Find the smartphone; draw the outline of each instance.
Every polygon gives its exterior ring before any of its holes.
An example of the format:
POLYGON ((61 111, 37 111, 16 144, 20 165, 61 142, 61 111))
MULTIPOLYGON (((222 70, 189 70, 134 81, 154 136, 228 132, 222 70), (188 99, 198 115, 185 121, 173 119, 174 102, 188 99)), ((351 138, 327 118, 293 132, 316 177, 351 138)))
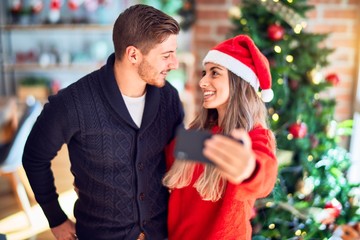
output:
POLYGON ((204 163, 211 164, 215 164, 205 157, 202 152, 204 147, 204 141, 212 136, 212 132, 208 131, 190 130, 186 130, 182 128, 177 129, 177 134, 174 154, 175 158, 181 160, 187 160, 198 161, 204 163))
MULTIPOLYGON (((189 160, 196 161, 208 164, 215 164, 203 155, 204 141, 209 138, 213 135, 210 131, 200 130, 186 130, 183 128, 178 128, 177 131, 176 141, 174 153, 175 158, 181 160, 189 160)), ((230 136, 226 136, 242 144, 244 144, 243 140, 234 138, 230 136)))

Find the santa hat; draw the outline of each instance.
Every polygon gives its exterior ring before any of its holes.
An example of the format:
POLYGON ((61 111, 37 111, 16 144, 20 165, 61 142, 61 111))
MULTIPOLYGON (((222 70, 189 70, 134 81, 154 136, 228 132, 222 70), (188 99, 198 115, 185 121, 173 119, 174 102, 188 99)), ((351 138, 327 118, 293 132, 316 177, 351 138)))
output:
POLYGON ((264 102, 268 102, 271 101, 274 95, 271 86, 271 77, 269 63, 267 59, 260 51, 249 36, 245 35, 238 35, 219 44, 209 51, 203 60, 203 64, 210 62, 220 65, 226 68, 249 83, 254 88, 256 92, 261 88, 261 97, 264 102))

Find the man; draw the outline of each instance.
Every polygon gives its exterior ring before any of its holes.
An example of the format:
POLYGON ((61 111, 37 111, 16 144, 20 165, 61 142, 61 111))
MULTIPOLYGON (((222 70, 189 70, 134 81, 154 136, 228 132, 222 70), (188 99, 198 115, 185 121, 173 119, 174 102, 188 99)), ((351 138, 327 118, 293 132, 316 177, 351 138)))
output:
POLYGON ((173 18, 152 7, 140 4, 130 7, 120 14, 114 25, 113 32, 114 53, 109 57, 105 66, 85 76, 49 99, 33 128, 28 138, 23 157, 23 164, 37 200, 46 215, 53 234, 58 239, 135 239, 139 238, 154 239, 164 239, 168 236, 166 224, 168 193, 160 182, 165 172, 164 148, 174 137, 176 128, 183 122, 183 112, 177 91, 165 79, 169 71, 178 67, 176 54, 179 25, 173 18), (63 144, 67 144, 74 181, 79 197, 75 204, 74 211, 76 225, 68 219, 59 204, 50 164, 63 144))

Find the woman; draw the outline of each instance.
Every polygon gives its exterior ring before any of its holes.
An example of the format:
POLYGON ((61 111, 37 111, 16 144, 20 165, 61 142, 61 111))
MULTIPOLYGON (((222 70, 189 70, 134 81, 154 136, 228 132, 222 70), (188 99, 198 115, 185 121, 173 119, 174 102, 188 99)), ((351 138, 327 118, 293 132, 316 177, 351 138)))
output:
MULTIPOLYGON (((204 155, 215 163, 215 165, 197 163, 192 161, 174 160, 171 153, 167 157, 167 165, 169 169, 163 180, 164 185, 170 189, 168 224, 169 240, 188 239, 242 239, 251 239, 251 226, 250 221, 255 200, 267 196, 273 188, 277 174, 277 164, 275 154, 275 141, 272 133, 267 127, 267 112, 264 102, 270 101, 273 96, 271 89, 271 77, 268 62, 248 36, 240 35, 222 42, 209 52, 203 61, 205 69, 199 85, 203 93, 203 107, 198 115, 190 125, 190 129, 205 130, 211 130, 214 134, 219 133, 232 136, 237 139, 241 139, 243 144, 219 134, 213 136, 205 142, 204 155), (257 93, 259 86, 262 90, 261 99, 257 93)), ((173 152, 173 149, 168 149, 168 153, 173 152)))

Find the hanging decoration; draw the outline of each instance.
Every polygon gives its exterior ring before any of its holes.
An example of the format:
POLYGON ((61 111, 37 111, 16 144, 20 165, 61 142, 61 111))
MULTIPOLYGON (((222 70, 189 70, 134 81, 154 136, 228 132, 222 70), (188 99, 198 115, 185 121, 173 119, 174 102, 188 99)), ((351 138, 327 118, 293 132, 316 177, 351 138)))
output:
POLYGON ((334 73, 326 75, 325 80, 333 86, 334 86, 338 85, 340 81, 338 75, 334 73))
POLYGON ((305 137, 307 133, 307 125, 303 122, 297 122, 292 124, 291 124, 288 129, 289 133, 292 134, 295 139, 300 139, 305 137))
POLYGON ((270 12, 274 14, 278 14, 294 29, 298 27, 304 28, 306 25, 306 23, 301 16, 297 13, 291 8, 283 4, 279 1, 266 1, 258 0, 260 3, 262 5, 270 12))
POLYGON ((325 204, 324 209, 329 209, 330 211, 331 218, 332 217, 336 218, 341 214, 342 208, 343 208, 341 203, 335 198, 325 204))
POLYGON ((269 39, 273 41, 277 41, 282 40, 284 36, 285 30, 279 23, 274 23, 276 24, 272 24, 268 27, 267 31, 269 39))

